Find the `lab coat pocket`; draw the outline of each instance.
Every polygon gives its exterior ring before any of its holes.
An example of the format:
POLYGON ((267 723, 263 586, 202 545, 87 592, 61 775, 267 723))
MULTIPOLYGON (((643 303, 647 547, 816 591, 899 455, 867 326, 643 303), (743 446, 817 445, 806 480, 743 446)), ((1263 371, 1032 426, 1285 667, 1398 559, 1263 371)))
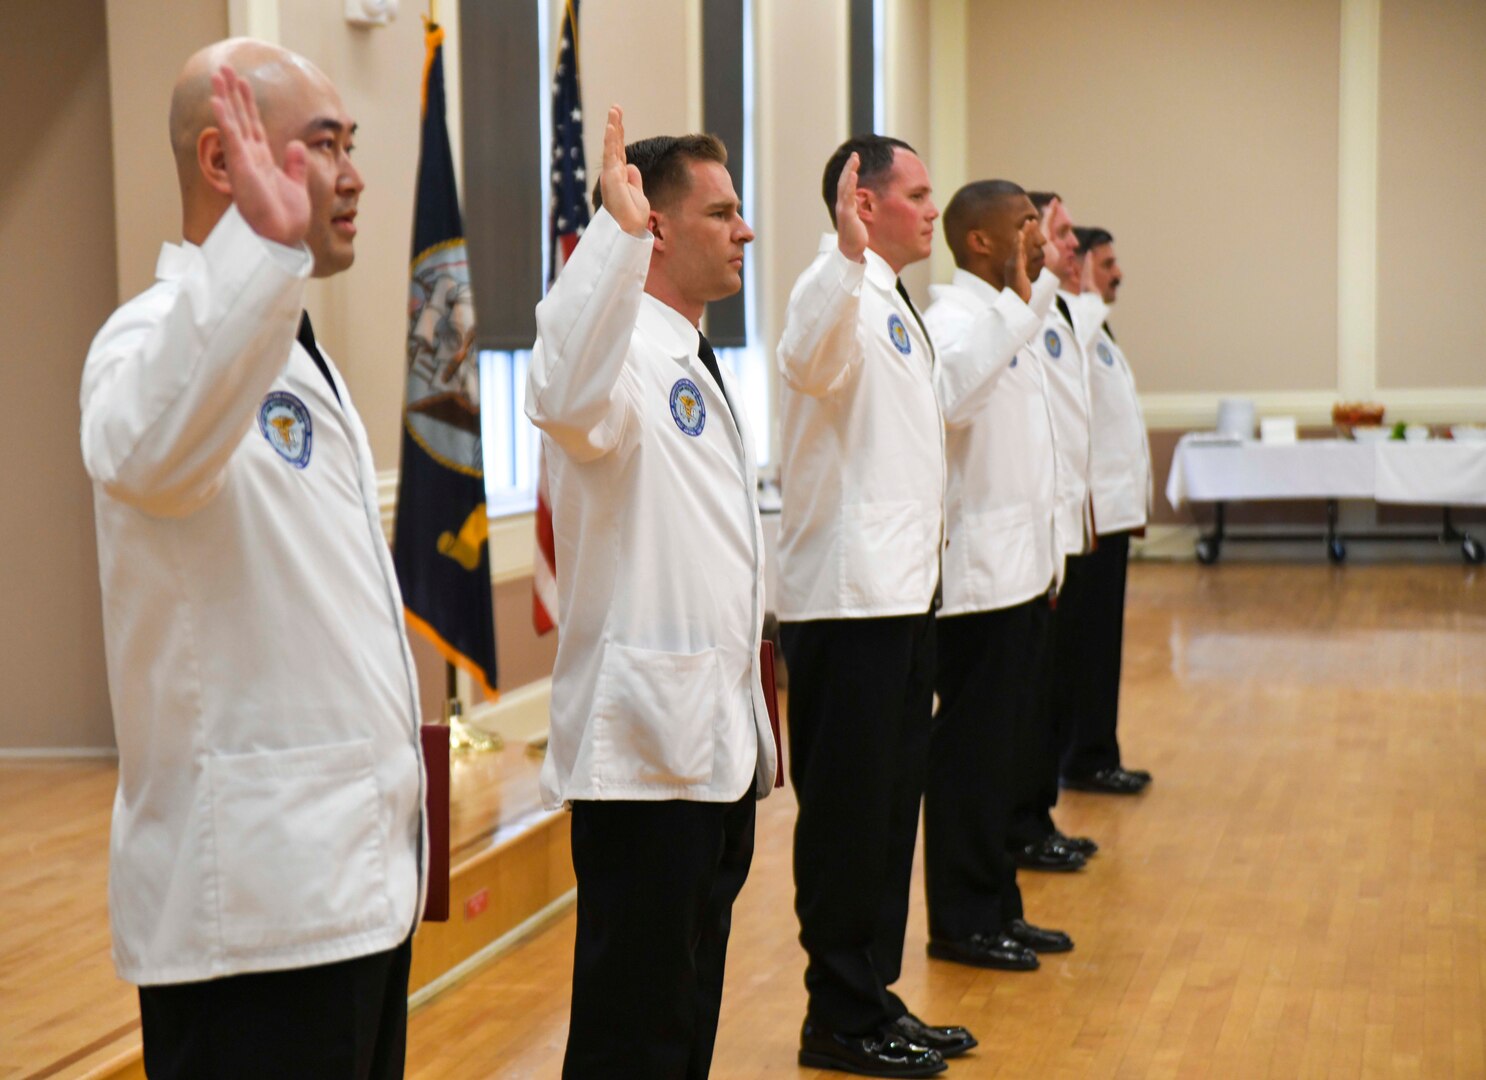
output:
POLYGON ((842 506, 839 576, 842 596, 854 605, 897 601, 921 591, 926 581, 931 589, 935 572, 938 510, 914 501, 869 502, 842 506))
POLYGON ((988 510, 963 514, 959 536, 952 537, 945 561, 956 560, 958 567, 946 566, 946 576, 958 569, 972 589, 990 599, 999 599, 1003 592, 1036 575, 1037 551, 1030 507, 1026 504, 1015 504, 988 510))
POLYGON ((292 948, 380 927, 390 918, 385 850, 380 825, 382 815, 370 740, 214 757, 207 758, 216 864, 217 904, 222 944, 228 955, 292 948))
POLYGON ((727 705, 715 648, 695 653, 671 653, 608 642, 605 648, 594 699, 594 774, 610 782, 670 785, 696 785, 710 782, 713 770, 715 718, 727 705))

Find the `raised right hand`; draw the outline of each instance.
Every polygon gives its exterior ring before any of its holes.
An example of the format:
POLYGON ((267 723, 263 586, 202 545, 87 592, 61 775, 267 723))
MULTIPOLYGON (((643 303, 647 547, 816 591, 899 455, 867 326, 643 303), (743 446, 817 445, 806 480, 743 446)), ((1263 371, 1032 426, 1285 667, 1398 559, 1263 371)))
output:
POLYGON ((609 110, 604 136, 601 186, 603 205, 623 230, 638 237, 645 237, 649 231, 650 204, 644 193, 642 180, 638 168, 626 162, 622 108, 614 104, 609 110))
POLYGON ((1056 275, 1062 276, 1064 259, 1059 245, 1054 241, 1051 223, 1056 210, 1060 205, 1060 200, 1056 199, 1051 200, 1041 213, 1041 226, 1044 237, 1044 246, 1045 266, 1056 275))
POLYGON ((838 241, 838 247, 842 254, 852 261, 863 262, 869 238, 865 224, 860 219, 857 203, 858 177, 860 165, 859 154, 853 153, 846 163, 839 180, 835 210, 838 241))
POLYGON ((1006 267, 1006 281, 1025 303, 1030 302, 1032 291, 1032 283, 1029 276, 1028 265, 1028 250, 1037 242, 1038 224, 1035 220, 1028 220, 1025 226, 1019 230, 1016 236, 1014 255, 1006 267))
POLYGON ((299 247, 308 231, 311 209, 306 180, 306 148, 300 140, 290 141, 285 149, 282 167, 275 161, 249 83, 226 64, 212 75, 211 107, 221 136, 232 199, 246 223, 261 237, 291 247, 299 247))

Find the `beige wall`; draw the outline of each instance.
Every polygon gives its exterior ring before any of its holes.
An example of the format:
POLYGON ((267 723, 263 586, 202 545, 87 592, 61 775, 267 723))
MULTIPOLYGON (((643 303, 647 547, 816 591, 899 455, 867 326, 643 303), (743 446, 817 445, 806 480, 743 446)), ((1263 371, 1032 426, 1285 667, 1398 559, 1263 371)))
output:
POLYGON ((1076 221, 1099 224, 1113 231, 1128 283, 1114 319, 1146 392, 1305 389, 1335 386, 1337 309, 1336 238, 1339 19, 1335 0, 1258 0, 1242 4, 1194 4, 1181 0, 1122 6, 1096 0, 1048 0, 1034 14, 1016 5, 970 3, 967 22, 967 164, 972 177, 1007 177, 1029 188, 1056 189, 1067 199, 1076 221), (1057 41, 1055 72, 1043 42, 1057 41))
POLYGON ((1479 387, 1486 383, 1482 352, 1486 339, 1482 300, 1486 295, 1486 29, 1486 4, 1473 0, 1402 0, 1383 4, 1380 75, 1378 281, 1378 383, 1384 387, 1479 387))
POLYGON ((0 253, 0 321, 9 331, 0 370, 0 399, 5 402, 4 439, 6 466, 0 470, 0 554, 4 567, 0 595, 0 683, 0 747, 109 747, 113 741, 105 678, 90 484, 82 468, 78 443, 78 386, 88 343, 116 303, 114 223, 109 163, 110 125, 103 0, 59 0, 50 4, 0 3, 0 253))

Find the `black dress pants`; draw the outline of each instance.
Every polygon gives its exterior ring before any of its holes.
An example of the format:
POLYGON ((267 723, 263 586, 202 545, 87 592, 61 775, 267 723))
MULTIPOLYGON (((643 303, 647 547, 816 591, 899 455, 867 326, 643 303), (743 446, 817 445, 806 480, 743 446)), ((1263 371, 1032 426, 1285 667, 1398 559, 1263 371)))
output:
MULTIPOLYGON (((1099 770, 1121 767, 1121 756, 1117 736, 1124 614, 1130 534, 1125 532, 1099 536, 1096 549, 1081 560, 1079 588, 1074 592, 1074 612, 1062 623, 1057 645, 1064 668, 1077 664, 1080 676, 1077 680, 1063 680, 1057 687, 1053 703, 1065 741, 1062 751, 1061 771, 1064 776, 1087 776, 1099 770)), ((1060 615, 1067 609, 1060 605, 1060 615)))
POLYGON ((1024 678, 1035 691, 1028 722, 1019 728, 1011 750, 1015 767, 1008 784, 1010 807, 1007 820, 1007 846, 1010 851, 1040 842, 1056 830, 1050 813, 1058 798, 1061 753, 1065 738, 1060 725, 1061 714, 1055 706, 1061 682, 1082 677, 1081 662, 1059 653, 1059 636, 1077 614, 1070 614, 1070 595, 1076 596, 1081 586, 1084 562, 1089 556, 1068 556, 1064 581, 1054 603, 1048 605, 1049 616, 1044 631, 1044 646, 1039 663, 1027 669, 1024 678))
POLYGON ((304 968, 238 975, 194 983, 139 987, 145 1072, 153 1080, 390 1080, 404 1075, 407 1017, 407 992, 412 938, 392 950, 350 960, 304 968))
POLYGON ((931 744, 924 808, 925 876, 930 938, 945 941, 963 941, 975 934, 992 934, 1024 913, 1014 865, 1006 851, 1010 788, 1021 765, 1015 749, 1030 742, 1033 726, 1039 722, 1037 672, 1045 662, 1050 614, 1045 596, 1009 608, 940 618, 937 628, 939 710, 931 744))
POLYGON ((807 961, 808 1019, 847 1035, 878 1031, 908 1011, 890 988, 901 972, 919 806, 923 791, 932 719, 935 637, 934 616, 927 613, 913 616, 812 621, 782 624, 781 636, 790 676, 789 725, 791 779, 799 805, 794 848, 795 904, 807 961))
POLYGON ((578 890, 571 1016, 563 1073, 565 1080, 699 1080, 709 1075, 718 1022, 733 904, 746 879, 754 848, 755 794, 751 786, 736 802, 646 801, 574 801, 572 809, 572 852, 578 890))

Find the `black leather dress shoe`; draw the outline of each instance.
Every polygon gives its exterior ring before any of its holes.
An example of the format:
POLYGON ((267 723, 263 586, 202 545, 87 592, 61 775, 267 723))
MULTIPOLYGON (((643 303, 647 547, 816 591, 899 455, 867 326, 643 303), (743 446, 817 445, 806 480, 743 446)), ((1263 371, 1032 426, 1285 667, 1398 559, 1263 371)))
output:
POLYGON ((1070 936, 1063 931, 1041 928, 1028 923, 1022 919, 1015 919, 1008 923, 1003 930, 1004 935, 1037 953, 1059 953, 1071 951, 1075 945, 1070 936))
POLYGON ((1062 786, 1069 789, 1097 793, 1123 795, 1135 795, 1143 791, 1151 781, 1123 768, 1100 769, 1083 776, 1068 776, 1062 778, 1062 786))
POLYGON ((948 1059, 962 1054, 978 1045, 978 1041, 966 1028, 958 1026, 935 1026, 927 1025, 911 1013, 907 1013, 893 1023, 893 1031, 911 1043, 928 1047, 939 1052, 943 1058, 948 1059))
POLYGON ((802 1029, 798 1063, 802 1066, 839 1071, 874 1077, 924 1077, 937 1075, 947 1068, 939 1051, 909 1041, 893 1031, 857 1036, 839 1034, 807 1019, 802 1029))
POLYGON ((1152 775, 1148 770, 1140 769, 1131 769, 1127 768, 1124 770, 1131 774, 1142 779, 1148 783, 1153 779, 1152 775))
POLYGON ((1038 842, 1013 850, 1010 854, 1013 861, 1019 868, 1055 872, 1073 872, 1083 868, 1087 861, 1085 856, 1067 847, 1062 846, 1052 835, 1038 842))
POLYGON ((929 957, 979 967, 999 970, 1020 971, 1036 970, 1040 964, 1035 953, 1025 945, 1004 934, 975 934, 966 940, 954 942, 930 939, 927 949, 929 957))
POLYGON ((1070 837, 1055 829, 1051 837, 1061 846, 1082 855, 1087 859, 1099 851, 1099 846, 1092 838, 1082 837, 1070 837))

